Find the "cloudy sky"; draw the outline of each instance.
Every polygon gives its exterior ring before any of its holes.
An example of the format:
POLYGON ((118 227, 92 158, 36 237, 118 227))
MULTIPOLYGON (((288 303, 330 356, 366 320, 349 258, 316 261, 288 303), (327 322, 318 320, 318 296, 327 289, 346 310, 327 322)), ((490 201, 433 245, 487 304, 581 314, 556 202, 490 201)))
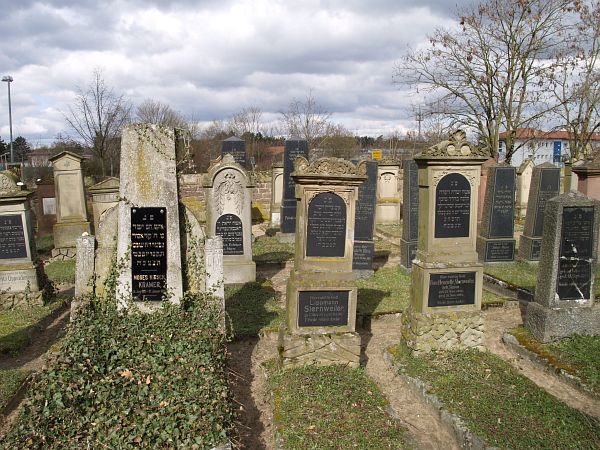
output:
MULTIPOLYGON (((2 2, 0 54, 0 75, 11 75, 15 81, 11 84, 13 123, 13 136, 23 135, 34 145, 50 143, 58 133, 70 134, 63 115, 74 100, 77 88, 89 84, 94 68, 100 68, 107 83, 136 105, 149 98, 166 103, 186 115, 207 123, 216 119, 226 119, 243 107, 256 106, 262 110, 265 121, 274 121, 293 99, 303 99, 311 89, 319 104, 332 113, 332 120, 343 124, 357 135, 376 135, 416 128, 411 108, 419 100, 392 82, 394 64, 406 50, 421 44, 435 27, 451 25, 457 1, 433 0, 137 0, 20 0, 2 2)), ((7 88, 3 82, 0 86, 0 136, 8 143, 9 137, 7 88)))

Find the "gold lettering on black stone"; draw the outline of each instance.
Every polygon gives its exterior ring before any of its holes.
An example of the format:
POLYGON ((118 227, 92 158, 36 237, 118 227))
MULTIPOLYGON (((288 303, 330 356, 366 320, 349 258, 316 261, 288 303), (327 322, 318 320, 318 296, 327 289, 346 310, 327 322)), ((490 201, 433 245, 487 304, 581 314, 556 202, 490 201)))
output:
POLYGON ((469 237, 470 217, 471 189, 470 184, 466 177, 458 173, 452 173, 443 177, 439 182, 436 188, 435 221, 435 238, 442 238, 469 237))
POLYGON ((476 272, 458 272, 452 273, 431 274, 430 277, 428 303, 428 307, 438 307, 464 305, 471 305, 475 303, 475 294, 476 272))
POLYGON ((0 218, 0 259, 6 259, 23 258, 27 257, 27 249, 23 227, 22 219, 21 215, 2 215, 0 218))
POLYGON ((313 198, 308 207, 306 250, 306 256, 315 257, 343 257, 345 253, 346 235, 346 205, 343 199, 339 196, 330 192, 325 192, 317 195, 313 198))
POLYGON ((300 291, 299 296, 298 327, 319 326, 343 326, 348 324, 348 317, 349 295, 349 291, 300 291))
POLYGON ((132 294, 135 301, 156 301, 161 300, 166 291, 167 283, 167 269, 166 208, 150 207, 133 207, 131 211, 131 246, 132 268, 132 294))
POLYGON ((223 240, 223 255, 243 255, 244 252, 243 247, 243 227, 241 219, 237 216, 233 214, 224 214, 217 219, 215 229, 216 235, 221 236, 223 240))

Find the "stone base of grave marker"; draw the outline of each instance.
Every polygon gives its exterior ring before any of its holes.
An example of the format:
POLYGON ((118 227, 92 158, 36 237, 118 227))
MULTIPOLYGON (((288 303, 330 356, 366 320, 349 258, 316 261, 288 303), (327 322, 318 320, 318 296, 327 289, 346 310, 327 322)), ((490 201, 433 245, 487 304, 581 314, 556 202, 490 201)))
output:
POLYGON ((494 238, 494 239, 478 236, 476 246, 477 252, 481 261, 488 262, 510 262, 514 261, 516 245, 516 239, 502 239, 494 238))
POLYGON ((484 328, 484 320, 481 311, 459 311, 443 313, 428 314, 416 313, 410 308, 402 317, 402 337, 407 346, 415 354, 423 354, 435 350, 440 350, 462 348, 483 348, 484 328))
POLYGON ((412 267, 412 260, 416 257, 417 245, 417 240, 411 241, 407 241, 402 238, 400 239, 401 253, 401 266, 410 271, 412 267))
POLYGON ((539 261, 540 257, 542 238, 535 238, 524 235, 521 235, 519 245, 519 250, 518 255, 519 259, 525 260, 534 263, 539 261))
POLYGON ((12 309, 17 306, 39 306, 43 305, 43 291, 39 291, 37 268, 30 264, 23 264, 23 268, 20 269, 13 264, 9 270, 4 270, 0 269, 0 311, 12 309))
POLYGON ((529 302, 527 305, 525 325, 532 333, 538 341, 543 343, 570 336, 576 334, 593 335, 597 336, 600 335, 600 305, 595 305, 592 307, 583 306, 579 308, 574 307, 562 308, 550 308, 535 302, 529 302))
POLYGON ((252 282, 256 280, 256 266, 254 262, 241 261, 239 262, 228 260, 224 260, 224 275, 226 284, 240 284, 248 282, 252 282))
POLYGON ((361 342, 360 335, 355 332, 351 333, 314 335, 294 335, 288 334, 281 330, 279 337, 280 356, 284 367, 291 367, 302 366, 308 364, 326 365, 335 364, 342 364, 352 367, 358 367, 359 363, 361 348, 361 342))
POLYGON ((82 221, 80 222, 70 222, 56 223, 53 227, 54 247, 52 250, 52 258, 57 260, 68 259, 73 259, 76 255, 76 249, 75 244, 77 239, 84 233, 91 234, 90 221, 82 221))

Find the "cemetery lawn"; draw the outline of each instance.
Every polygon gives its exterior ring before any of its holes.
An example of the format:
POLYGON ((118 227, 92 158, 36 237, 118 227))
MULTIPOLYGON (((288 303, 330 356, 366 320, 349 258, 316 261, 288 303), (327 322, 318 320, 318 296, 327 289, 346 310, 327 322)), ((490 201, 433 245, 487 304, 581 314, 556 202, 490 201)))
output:
POLYGON ((402 226, 401 226, 397 224, 379 224, 377 225, 376 226, 376 230, 381 232, 382 234, 389 235, 400 238, 402 235, 402 226))
POLYGON ((257 238, 252 245, 253 259, 257 264, 275 262, 283 262, 294 259, 294 246, 291 244, 279 242, 276 237, 264 235, 257 238))
POLYGON ((75 284, 75 273, 76 263, 74 259, 67 261, 53 261, 44 266, 44 270, 49 280, 55 283, 62 284, 75 284))
POLYGON ((30 343, 31 334, 36 327, 56 310, 64 306, 66 301, 63 299, 54 298, 51 302, 44 306, 20 307, 10 310, 0 312, 0 353, 17 353, 30 343))
POLYGON ((285 314, 285 310, 279 299, 279 294, 273 288, 269 280, 261 282, 247 283, 243 285, 225 287, 225 306, 231 331, 235 338, 246 336, 257 336, 265 332, 277 332, 285 314))
POLYGON ((519 327, 510 331, 511 334, 515 336, 520 344, 529 350, 535 353, 555 367, 561 369, 570 374, 579 378, 584 385, 597 394, 600 394, 600 337, 596 336, 587 336, 577 335, 552 343, 545 344, 538 342, 528 330, 523 327, 519 327))
MULTIPOLYGON (((517 261, 513 263, 506 263, 488 264, 484 265, 484 272, 489 275, 513 285, 523 288, 533 293, 537 282, 538 269, 538 265, 522 261, 517 261)), ((596 296, 600 295, 600 265, 597 265, 596 272, 596 296)))
POLYGON ((399 313, 403 312, 408 306, 410 301, 410 291, 411 279, 410 274, 405 273, 399 266, 388 268, 381 268, 375 272, 374 276, 369 278, 357 280, 358 292, 357 313, 362 315, 375 316, 384 314, 399 313))
POLYGON ((268 384, 274 399, 273 417, 277 431, 283 439, 283 449, 335 449, 358 448, 362 449, 409 448, 405 438, 405 430, 398 421, 390 417, 385 410, 388 404, 375 383, 367 377, 363 369, 353 369, 338 365, 322 367, 312 365, 293 369, 277 369, 274 363, 268 365, 268 384))
POLYGON ((417 357, 410 355, 404 346, 400 345, 388 349, 408 376, 422 380, 429 386, 428 393, 436 395, 446 409, 462 418, 470 430, 484 439, 489 445, 501 448, 523 449, 540 448, 598 448, 600 444, 600 422, 594 418, 567 406, 520 374, 508 363, 491 353, 474 350, 435 352, 417 357))
POLYGON ((0 409, 5 407, 7 403, 14 395, 30 373, 29 371, 18 369, 6 369, 4 370, 0 370, 0 409))
POLYGON ((38 254, 50 254, 52 249, 54 248, 54 243, 52 235, 47 235, 45 236, 36 236, 35 241, 38 254))

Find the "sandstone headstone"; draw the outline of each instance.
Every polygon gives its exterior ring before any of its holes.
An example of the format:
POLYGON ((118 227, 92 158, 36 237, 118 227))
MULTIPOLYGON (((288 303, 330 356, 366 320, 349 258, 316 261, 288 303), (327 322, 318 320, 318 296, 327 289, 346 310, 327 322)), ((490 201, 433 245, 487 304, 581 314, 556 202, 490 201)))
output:
POLYGON ((484 202, 487 188, 488 174, 488 168, 493 166, 497 163, 494 158, 490 158, 482 165, 481 170, 481 175, 478 194, 478 214, 477 221, 478 229, 480 227, 484 210, 484 202))
POLYGON ((45 236, 53 234, 53 227, 56 222, 56 197, 53 177, 49 176, 37 182, 36 183, 35 200, 35 207, 37 226, 37 236, 45 236))
POLYGON ((357 291, 352 270, 355 205, 359 186, 366 178, 366 165, 364 161, 357 166, 342 159, 332 158, 321 158, 309 164, 307 159, 298 156, 293 174, 298 202, 298 210, 295 245, 295 263, 287 285, 287 314, 286 327, 281 329, 279 339, 280 354, 283 365, 299 365, 309 363, 327 364, 340 363, 355 367, 359 365, 360 347, 360 337, 355 330, 357 291))
POLYGON ((516 214, 518 218, 525 218, 527 210, 530 189, 534 165, 533 161, 530 159, 526 159, 519 167, 517 171, 517 187, 516 210, 516 214))
POLYGON ((81 163, 84 158, 77 154, 65 151, 49 159, 53 167, 56 196, 56 223, 53 228, 54 241, 53 258, 57 259, 74 258, 76 250, 76 239, 84 233, 91 233, 90 224, 88 218, 81 163))
POLYGON ((541 165, 534 167, 529 195, 524 231, 520 239, 519 250, 519 258, 531 261, 538 261, 540 256, 541 243, 546 204, 548 200, 560 194, 560 169, 549 163, 545 163, 541 165))
POLYGON ((293 137, 285 141, 284 156, 283 193, 281 210, 280 225, 281 233, 291 235, 293 240, 293 233, 295 233, 296 221, 296 205, 295 182, 291 175, 294 169, 294 164, 297 157, 301 156, 308 159, 308 145, 306 140, 297 137, 293 137))
POLYGON ((247 164, 246 151, 245 141, 237 137, 234 136, 229 138, 222 141, 221 150, 221 159, 227 154, 231 154, 233 157, 235 162, 245 169, 247 164))
POLYGON ((405 160, 403 168, 404 172, 403 181, 403 197, 402 210, 403 222, 402 237, 400 241, 401 247, 401 265, 407 269, 411 269, 412 265, 412 261, 416 256, 418 232, 419 196, 418 173, 418 168, 417 163, 413 160, 405 160))
POLYGON ((90 235, 83 235, 76 239, 76 264, 74 298, 71 303, 71 311, 70 318, 72 322, 76 315, 77 310, 81 304, 82 298, 86 295, 94 293, 95 289, 95 237, 90 235))
POLYGON ((600 202, 577 192, 569 192, 547 201, 538 277, 534 300, 527 305, 525 325, 541 343, 577 334, 600 335, 600 306, 595 303, 595 278, 597 259, 598 235, 600 216, 600 202))
POLYGON ((281 209, 283 196, 284 180, 284 169, 282 164, 274 165, 272 169, 271 201, 270 210, 270 221, 271 227, 279 227, 281 222, 281 209))
POLYGON ((256 280, 256 267, 252 259, 251 198, 254 185, 253 181, 242 167, 234 161, 233 156, 226 154, 223 159, 212 164, 207 173, 204 184, 206 191, 208 223, 208 235, 217 235, 223 238, 224 278, 226 284, 244 283, 256 280))
POLYGON ((88 188, 88 191, 92 198, 92 208, 93 216, 94 232, 97 233, 99 222, 103 213, 107 210, 118 204, 119 196, 119 179, 114 177, 108 177, 88 188))
POLYGON ((481 312, 483 269, 476 252, 478 189, 481 166, 487 158, 486 152, 467 143, 464 131, 456 131, 448 140, 430 148, 414 157, 419 169, 419 181, 420 193, 418 243, 416 257, 413 261, 412 272, 411 303, 403 320, 402 336, 406 345, 416 353, 456 347, 480 347, 483 343, 483 319, 481 312))
POLYGON ((509 262, 514 260, 515 252, 514 225, 515 189, 516 171, 514 167, 504 164, 488 167, 487 187, 485 195, 484 208, 480 229, 480 234, 477 241, 477 250, 480 260, 487 262, 509 262))
POLYGON ((379 163, 378 170, 377 200, 376 211, 376 224, 400 224, 401 203, 400 186, 401 181, 400 170, 400 165, 393 163, 379 163))
POLYGON ((377 185, 377 161, 365 161, 367 179, 358 187, 358 197, 356 203, 356 209, 353 257, 353 272, 359 277, 367 277, 373 275, 374 240, 373 239, 375 220, 376 191, 377 185))

